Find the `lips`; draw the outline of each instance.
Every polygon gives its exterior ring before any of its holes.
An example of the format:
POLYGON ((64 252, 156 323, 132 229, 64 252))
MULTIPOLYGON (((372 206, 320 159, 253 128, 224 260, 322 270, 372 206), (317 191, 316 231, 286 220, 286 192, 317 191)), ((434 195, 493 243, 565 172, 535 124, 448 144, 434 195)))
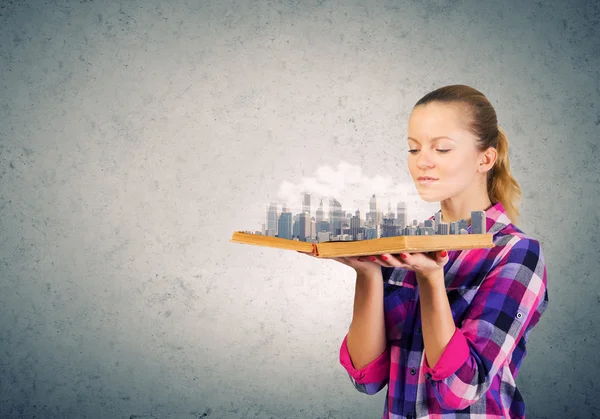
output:
POLYGON ((434 181, 439 179, 431 177, 426 176, 422 176, 417 178, 418 181, 434 181))

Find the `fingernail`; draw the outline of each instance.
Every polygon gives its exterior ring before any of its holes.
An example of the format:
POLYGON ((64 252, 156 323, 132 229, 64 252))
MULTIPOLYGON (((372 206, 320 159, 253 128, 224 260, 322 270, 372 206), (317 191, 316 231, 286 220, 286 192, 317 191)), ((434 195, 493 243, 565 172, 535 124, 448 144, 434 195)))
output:
POLYGON ((448 252, 444 250, 444 251, 441 252, 441 257, 446 257, 447 253, 448 252))
POLYGON ((389 259, 385 256, 383 255, 379 256, 381 257, 381 259, 385 260, 389 259))
POLYGON ((404 253, 400 253, 400 257, 405 258, 408 256, 404 253))
POLYGON ((359 258, 358 256, 357 261, 362 262, 363 262, 363 260, 360 256, 359 258))
POLYGON ((375 261, 377 259, 375 257, 371 256, 369 256, 369 258, 371 261, 375 261))

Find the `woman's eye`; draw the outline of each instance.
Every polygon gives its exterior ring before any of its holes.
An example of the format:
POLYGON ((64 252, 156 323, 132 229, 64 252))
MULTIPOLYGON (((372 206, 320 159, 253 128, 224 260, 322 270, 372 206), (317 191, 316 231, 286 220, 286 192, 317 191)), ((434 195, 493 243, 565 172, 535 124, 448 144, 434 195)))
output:
POLYGON ((436 149, 436 151, 443 153, 445 153, 451 150, 449 149, 436 149))
POLYGON ((412 149, 408 151, 409 153, 414 154, 419 150, 416 149, 412 149))

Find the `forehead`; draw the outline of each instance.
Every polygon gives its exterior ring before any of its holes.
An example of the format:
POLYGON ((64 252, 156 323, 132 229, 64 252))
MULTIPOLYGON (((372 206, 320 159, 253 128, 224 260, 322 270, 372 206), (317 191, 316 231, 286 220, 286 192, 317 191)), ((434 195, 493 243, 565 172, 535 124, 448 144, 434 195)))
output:
POLYGON ((460 106, 435 103, 430 104, 418 106, 412 110, 409 120, 408 127, 408 136, 418 141, 428 141, 435 137, 448 136, 451 138, 468 136, 468 132, 465 125, 465 115, 461 113, 460 106))

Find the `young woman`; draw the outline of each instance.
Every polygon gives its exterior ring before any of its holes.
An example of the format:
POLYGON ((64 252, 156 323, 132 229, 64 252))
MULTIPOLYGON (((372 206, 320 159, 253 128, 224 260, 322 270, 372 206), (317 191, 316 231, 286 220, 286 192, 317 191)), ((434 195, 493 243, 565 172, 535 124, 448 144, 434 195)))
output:
POLYGON ((409 170, 423 201, 440 201, 442 222, 448 223, 462 219, 470 220, 471 211, 483 210, 486 216, 486 232, 492 234, 495 248, 460 251, 334 258, 357 271, 353 315, 349 330, 341 345, 340 360, 358 391, 373 395, 388 385, 383 418, 525 418, 524 401, 514 381, 526 351, 526 339, 547 307, 546 267, 539 242, 516 227, 520 189, 510 172, 507 139, 498 125, 495 110, 482 93, 468 86, 452 85, 435 90, 418 101, 411 113, 408 126, 409 170))

